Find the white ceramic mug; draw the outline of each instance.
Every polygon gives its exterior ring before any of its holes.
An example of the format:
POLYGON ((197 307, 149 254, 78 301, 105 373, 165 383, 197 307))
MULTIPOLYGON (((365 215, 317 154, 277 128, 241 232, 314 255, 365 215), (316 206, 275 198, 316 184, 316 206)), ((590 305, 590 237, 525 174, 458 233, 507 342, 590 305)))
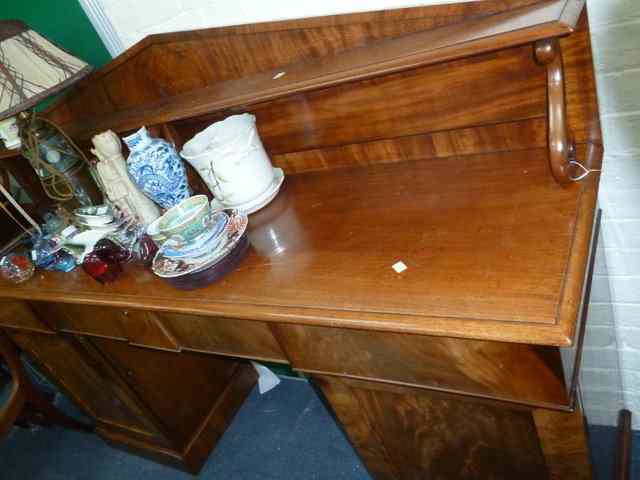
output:
POLYGON ((180 155, 197 170, 218 201, 227 206, 235 206, 251 201, 266 191, 273 182, 274 176, 273 167, 260 139, 255 123, 255 116, 248 113, 229 117, 222 121, 214 123, 198 134, 185 144, 180 155))

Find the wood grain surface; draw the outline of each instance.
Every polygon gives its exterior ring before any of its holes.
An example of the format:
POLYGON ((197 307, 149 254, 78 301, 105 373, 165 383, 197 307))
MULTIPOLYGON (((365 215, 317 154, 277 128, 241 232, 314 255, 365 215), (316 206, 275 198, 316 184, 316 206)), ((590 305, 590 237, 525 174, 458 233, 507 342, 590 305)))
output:
MULTIPOLYGON (((172 96, 166 96, 156 102, 147 97, 143 99, 144 106, 121 110, 109 115, 92 115, 81 119, 76 116, 72 122, 63 125, 75 138, 86 139, 95 132, 110 128, 118 132, 126 131, 147 123, 168 122, 236 107, 240 107, 295 94, 410 69, 425 65, 457 59, 528 43, 546 38, 566 35, 572 32, 576 24, 567 24, 563 14, 568 4, 577 0, 550 0, 529 6, 477 18, 470 18, 461 23, 425 30, 371 43, 364 47, 348 49, 338 54, 307 60, 269 71, 263 71, 236 79, 219 81, 200 89, 172 96), (283 71, 287 73, 283 77, 276 76, 283 71)), ((126 64, 129 69, 122 77, 130 85, 119 83, 126 92, 133 89, 140 71, 146 66, 135 57, 126 64)))
MULTIPOLYGON (((82 111, 97 114, 120 110, 191 91, 230 79, 235 79, 299 61, 305 61, 303 70, 308 70, 310 60, 331 57, 349 50, 353 51, 340 64, 340 70, 348 71, 352 60, 361 65, 380 63, 381 59, 397 56, 393 48, 386 53, 387 43, 380 43, 371 59, 353 49, 374 42, 382 42, 386 39, 402 41, 403 56, 408 56, 409 48, 430 52, 433 59, 448 59, 446 48, 461 42, 486 38, 493 47, 503 48, 511 41, 531 41, 531 37, 541 38, 569 33, 575 25, 566 23, 563 13, 569 3, 577 0, 551 0, 543 2, 536 1, 483 2, 488 5, 460 5, 453 7, 425 7, 411 10, 349 15, 246 27, 219 29, 153 36, 128 52, 78 85, 73 100, 62 102, 50 110, 66 110, 77 119, 82 111), (170 71, 175 69, 185 72, 178 77, 170 71), (460 28, 455 24, 465 20, 465 28, 460 28), (195 47, 195 43, 206 44, 204 49, 195 47), (250 55, 254 51, 261 51, 261 56, 250 55), (149 78, 156 80, 149 89, 149 78), (132 94, 138 98, 132 101, 132 94)), ((288 80, 279 83, 285 86, 293 82, 291 71, 288 80)), ((56 121, 63 121, 64 116, 54 115, 56 121)), ((323 74, 333 69, 323 67, 323 74)))
POLYGON ((0 286, 0 296, 38 300, 71 302, 263 320, 534 343, 568 345, 572 340, 580 303, 591 238, 597 176, 564 188, 557 185, 549 173, 545 149, 522 151, 403 163, 302 174, 290 177, 275 202, 252 217, 249 236, 253 249, 238 269, 220 282, 197 292, 177 292, 152 274, 132 267, 114 284, 101 286, 79 270, 68 274, 46 272, 19 286, 0 286), (410 269, 397 275, 390 267, 401 259, 410 269))
POLYGON ((577 404, 574 412, 570 414, 541 409, 534 411, 533 415, 542 450, 544 454, 549 470, 549 479, 554 480, 563 480, 571 478, 573 480, 589 480, 593 478, 593 473, 590 458, 586 427, 581 405, 577 404))
POLYGON ((370 380, 480 397, 490 398, 568 411, 573 408, 573 401, 564 380, 561 356, 558 348, 485 341, 385 333, 322 327, 287 325, 275 325, 273 328, 294 369, 310 373, 370 380))
POLYGON ((115 429, 128 435, 156 443, 165 441, 150 422, 145 420, 146 416, 128 388, 122 385, 115 376, 111 375, 102 362, 94 357, 83 347, 83 343, 68 337, 27 333, 15 331, 8 331, 9 337, 32 358, 47 376, 58 384, 71 400, 100 425, 115 429))
POLYGON ((421 480, 426 478, 438 480, 489 479, 501 480, 516 478, 536 480, 549 478, 545 459, 539 445, 535 423, 531 412, 437 393, 397 388, 372 383, 314 375, 313 380, 317 383, 343 425, 350 439, 369 470, 377 480, 421 480))
MULTIPOLYGON (((250 253, 237 269, 218 283, 194 292, 178 292, 148 271, 129 265, 118 282, 101 286, 78 269, 70 274, 40 272, 22 286, 0 284, 0 295, 9 308, 0 313, 0 324, 98 424, 98 434, 114 444, 196 473, 256 381, 249 363, 229 356, 285 362, 313 376, 372 474, 378 479, 590 478, 582 415, 575 402, 583 326, 577 323, 590 286, 584 281, 595 245, 594 222, 599 175, 594 173, 579 184, 557 185, 549 168, 548 113, 559 103, 548 102, 547 69, 535 62, 535 41, 558 37, 564 60, 566 119, 577 143, 577 159, 588 168, 600 169, 602 149, 587 16, 583 0, 492 0, 151 36, 71 90, 47 112, 86 147, 90 136, 107 127, 123 134, 144 124, 179 148, 196 132, 231 113, 254 112, 266 150, 287 175, 283 190, 269 206, 250 217, 250 253), (559 348, 573 344, 570 363, 561 365, 559 348), (409 268, 398 274, 390 266, 402 260, 409 268)), ((0 153, 24 178, 30 167, 12 152, 0 153)), ((188 176, 196 193, 207 190, 191 168, 188 176)))

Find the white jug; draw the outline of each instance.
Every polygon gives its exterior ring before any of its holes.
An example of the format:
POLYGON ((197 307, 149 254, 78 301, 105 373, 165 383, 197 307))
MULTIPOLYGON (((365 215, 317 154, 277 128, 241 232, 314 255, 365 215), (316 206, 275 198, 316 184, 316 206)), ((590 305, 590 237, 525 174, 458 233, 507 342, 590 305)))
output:
POLYGON ((234 207, 253 200, 266 191, 274 181, 274 171, 269 158, 263 146, 257 131, 255 116, 247 113, 232 116, 215 123, 196 135, 184 145, 180 155, 196 169, 218 201, 228 207, 234 207))

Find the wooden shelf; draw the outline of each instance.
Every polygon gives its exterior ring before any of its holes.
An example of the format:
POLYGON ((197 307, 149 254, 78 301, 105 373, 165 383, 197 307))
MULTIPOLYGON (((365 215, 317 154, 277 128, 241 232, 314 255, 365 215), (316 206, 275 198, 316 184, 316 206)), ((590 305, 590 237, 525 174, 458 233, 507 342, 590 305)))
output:
MULTIPOLYGON (((0 296, 165 310, 250 319, 544 344, 570 345, 580 303, 592 229, 596 184, 595 178, 567 187, 558 186, 548 172, 545 149, 371 166, 289 176, 277 200, 250 218, 251 252, 238 269, 219 283, 202 290, 183 292, 173 289, 151 273, 130 267, 124 277, 109 285, 101 286, 78 269, 71 274, 39 273, 23 286, 0 286, 0 296), (409 269, 398 275, 390 266, 401 260, 409 269)), ((593 146, 588 155, 596 167, 602 153, 593 146)))
POLYGON ((273 70, 216 83, 206 88, 167 98, 135 108, 130 108, 113 113, 75 120, 62 128, 79 141, 85 141, 98 132, 108 129, 120 133, 136 129, 143 125, 164 123, 236 108, 241 110, 250 105, 300 93, 393 73, 428 65, 462 58, 569 34, 573 31, 585 0, 551 0, 530 6, 474 19, 455 24, 405 35, 398 38, 379 41, 360 48, 354 48, 333 56, 297 63, 273 70))

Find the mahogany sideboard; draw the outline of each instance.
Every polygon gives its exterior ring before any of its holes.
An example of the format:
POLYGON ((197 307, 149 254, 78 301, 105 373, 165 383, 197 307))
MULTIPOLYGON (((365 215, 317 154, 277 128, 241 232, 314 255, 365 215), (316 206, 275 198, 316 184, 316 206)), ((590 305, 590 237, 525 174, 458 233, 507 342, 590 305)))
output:
MULTIPOLYGON (((0 328, 97 423, 97 433, 110 443, 197 473, 257 378, 247 359, 284 363, 305 374, 318 386, 374 479, 592 479, 578 377, 597 227, 596 201, 602 150, 586 8, 581 0, 489 0, 485 1, 288 21, 151 36, 81 82, 46 112, 86 148, 91 135, 108 128, 123 135, 144 124, 179 145, 213 121, 235 112, 254 112, 265 148, 287 175, 284 188, 272 204, 250 217, 250 253, 237 269, 218 283, 194 292, 176 291, 148 271, 130 266, 119 281, 101 286, 79 270, 69 274, 45 272, 18 286, 0 285, 0 328), (391 266, 400 260, 409 268, 398 274, 391 266), (578 182, 579 164, 592 171, 578 182)), ((0 158, 11 170, 26 168, 16 153, 1 151, 0 158)), ((193 171, 189 173, 194 192, 208 192, 193 171)))

